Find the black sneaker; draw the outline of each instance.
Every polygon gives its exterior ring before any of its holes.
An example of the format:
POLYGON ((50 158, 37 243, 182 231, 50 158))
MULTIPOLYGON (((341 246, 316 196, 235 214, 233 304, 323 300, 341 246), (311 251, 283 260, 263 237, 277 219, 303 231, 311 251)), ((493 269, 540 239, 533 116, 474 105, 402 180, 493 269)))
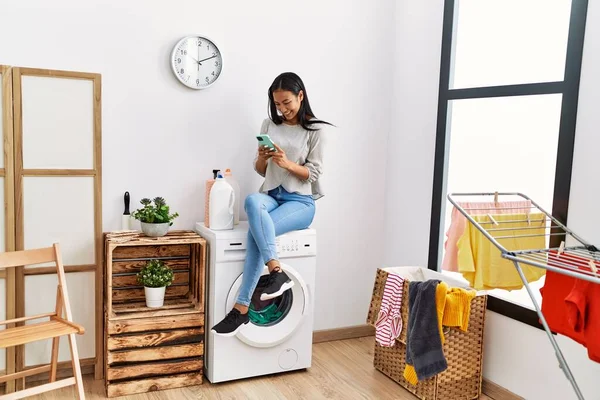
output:
POLYGON ((241 314, 240 311, 234 308, 228 313, 224 319, 213 327, 212 330, 215 334, 227 337, 233 336, 243 327, 248 324, 249 320, 248 313, 244 314, 241 314))
POLYGON ((282 271, 278 268, 277 268, 271 272, 268 278, 268 281, 264 290, 259 299, 263 301, 275 298, 282 295, 286 290, 290 289, 294 286, 294 282, 290 279, 286 273, 282 271))

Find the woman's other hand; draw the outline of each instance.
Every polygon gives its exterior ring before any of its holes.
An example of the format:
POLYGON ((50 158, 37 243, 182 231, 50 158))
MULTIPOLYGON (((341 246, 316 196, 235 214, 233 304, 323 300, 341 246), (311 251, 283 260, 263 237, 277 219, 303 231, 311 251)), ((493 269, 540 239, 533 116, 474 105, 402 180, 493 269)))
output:
POLYGON ((285 152, 276 144, 274 144, 277 150, 276 152, 271 152, 271 156, 273 160, 273 162, 283 169, 289 170, 291 166, 291 162, 288 159, 285 152))

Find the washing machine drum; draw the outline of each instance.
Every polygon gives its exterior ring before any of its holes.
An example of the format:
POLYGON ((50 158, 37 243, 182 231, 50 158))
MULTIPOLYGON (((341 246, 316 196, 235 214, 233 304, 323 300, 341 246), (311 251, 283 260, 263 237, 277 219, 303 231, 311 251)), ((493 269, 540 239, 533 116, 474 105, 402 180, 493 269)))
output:
MULTIPOLYGON (((282 268, 294 283, 293 287, 277 298, 266 301, 260 300, 260 296, 265 286, 269 274, 267 266, 263 271, 251 300, 249 313, 250 323, 236 334, 238 339, 249 345, 256 347, 270 347, 278 345, 288 339, 303 323, 305 313, 309 311, 309 293, 306 283, 295 269, 288 265, 282 263, 282 268)), ((242 274, 233 283, 228 295, 225 313, 229 312, 233 307, 238 296, 242 281, 242 274)))

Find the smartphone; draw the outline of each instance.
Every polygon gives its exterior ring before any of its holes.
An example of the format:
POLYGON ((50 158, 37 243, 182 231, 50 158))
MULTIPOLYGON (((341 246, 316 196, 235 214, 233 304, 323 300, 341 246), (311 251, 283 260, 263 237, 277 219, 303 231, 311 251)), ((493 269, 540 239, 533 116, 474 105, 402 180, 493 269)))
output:
POLYGON ((256 137, 259 143, 259 145, 268 147, 273 151, 277 151, 269 135, 265 134, 260 134, 262 135, 257 135, 256 137))

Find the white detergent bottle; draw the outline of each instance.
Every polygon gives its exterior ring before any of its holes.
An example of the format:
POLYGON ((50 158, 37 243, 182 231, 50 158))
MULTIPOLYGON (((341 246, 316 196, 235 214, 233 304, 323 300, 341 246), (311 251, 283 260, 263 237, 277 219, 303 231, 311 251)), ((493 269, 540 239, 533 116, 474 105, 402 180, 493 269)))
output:
POLYGON ((232 176, 231 169, 225 169, 225 178, 227 182, 231 185, 233 189, 235 194, 234 211, 234 225, 239 224, 240 208, 240 202, 241 196, 240 191, 240 187, 236 179, 232 176))
POLYGON ((210 191, 209 213, 210 225, 210 229, 215 230, 229 230, 233 229, 234 221, 234 213, 235 193, 233 187, 226 181, 221 173, 218 173, 217 177, 210 191))

